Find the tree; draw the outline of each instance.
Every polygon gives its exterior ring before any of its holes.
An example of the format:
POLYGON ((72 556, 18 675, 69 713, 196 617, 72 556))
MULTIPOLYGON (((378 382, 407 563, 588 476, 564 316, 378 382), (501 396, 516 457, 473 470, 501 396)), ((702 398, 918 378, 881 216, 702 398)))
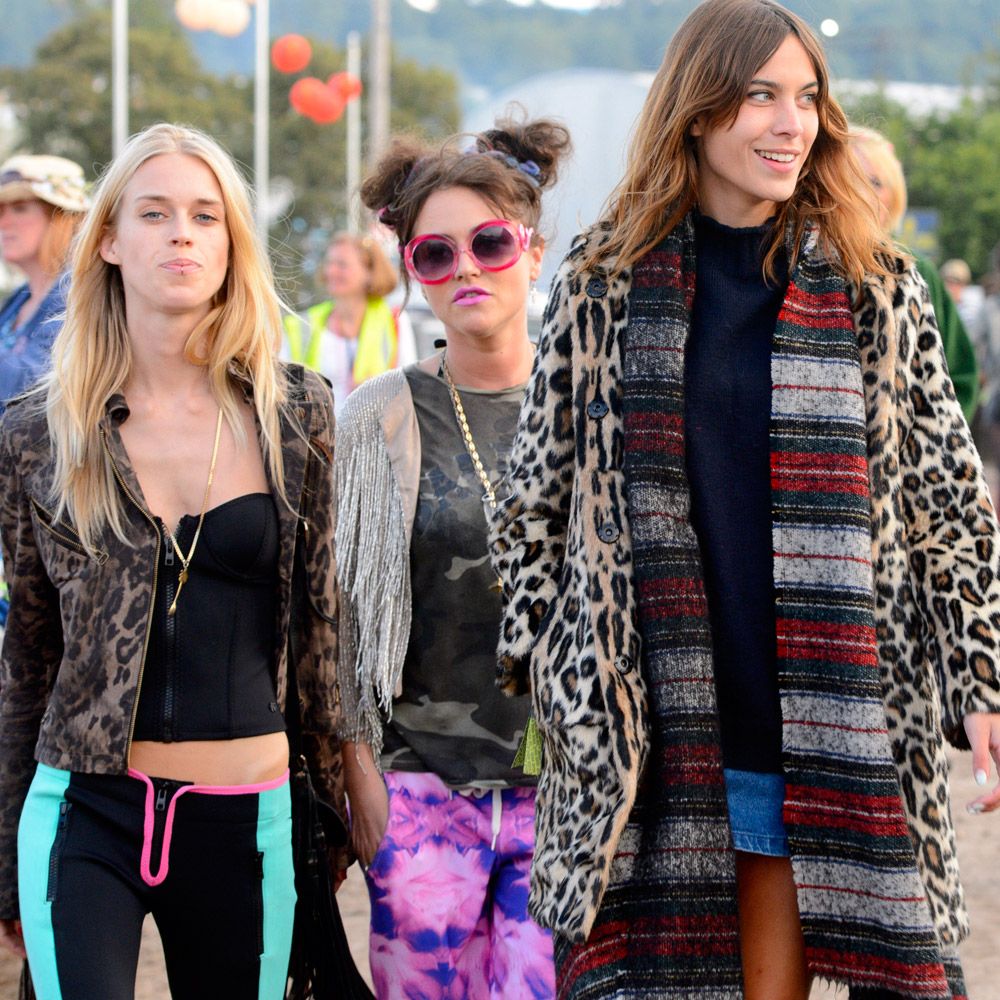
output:
MULTIPOLYGON (((5 88, 19 115, 23 149, 65 155, 81 163, 90 179, 96 177, 112 155, 110 73, 111 23, 106 4, 96 7, 80 3, 73 18, 48 36, 38 49, 34 63, 26 69, 0 68, 0 88, 5 88)), ((134 132, 157 121, 175 121, 197 126, 217 138, 251 174, 253 144, 252 81, 236 74, 220 78, 200 66, 187 35, 162 0, 133 0, 130 21, 130 127, 134 132)), ((316 229, 327 233, 346 224, 346 142, 344 121, 322 126, 300 116, 289 107, 288 91, 296 78, 307 74, 323 79, 346 66, 343 52, 324 42, 313 40, 313 60, 303 73, 290 76, 272 72, 270 94, 270 173, 290 180, 294 198, 289 215, 273 224, 270 237, 280 283, 296 299, 296 279, 311 246, 308 235, 316 229)), ((458 84, 454 77, 443 71, 396 59, 393 68, 395 85, 391 124, 437 139, 455 131, 459 125, 458 84)))

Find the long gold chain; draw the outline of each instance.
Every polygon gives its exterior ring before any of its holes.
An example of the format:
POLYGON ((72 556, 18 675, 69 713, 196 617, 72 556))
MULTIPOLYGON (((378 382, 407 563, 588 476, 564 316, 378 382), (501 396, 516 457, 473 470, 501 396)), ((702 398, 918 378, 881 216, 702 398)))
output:
POLYGON ((495 491, 481 460, 471 432, 467 418, 456 386, 449 369, 446 358, 442 357, 441 365, 449 390, 456 419, 463 436, 466 448, 474 469, 484 488, 484 498, 489 504, 491 509, 495 510, 497 505, 495 491))
MULTIPOLYGON (((447 383, 456 419, 463 436, 466 448, 474 469, 484 488, 484 494, 483 498, 493 511, 497 506, 495 491, 478 453, 458 391, 447 364, 446 358, 442 356, 441 367, 447 383)), ((502 579, 498 576, 489 589, 499 594, 502 590, 502 579)))
POLYGON ((216 467, 221 433, 223 414, 220 406, 217 421, 213 449, 207 481, 197 528, 189 550, 186 557, 182 552, 174 534, 168 532, 167 537, 182 567, 178 580, 178 585, 172 602, 168 610, 168 615, 173 616, 176 612, 178 598, 182 589, 188 578, 188 571, 190 563, 193 558, 200 535, 207 510, 210 492, 216 467))

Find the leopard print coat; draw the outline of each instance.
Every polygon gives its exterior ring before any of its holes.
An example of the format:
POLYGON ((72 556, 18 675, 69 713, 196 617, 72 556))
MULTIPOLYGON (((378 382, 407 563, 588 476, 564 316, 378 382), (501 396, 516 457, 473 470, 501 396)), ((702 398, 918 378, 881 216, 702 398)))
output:
MULTIPOLYGON (((492 540, 494 562, 505 583, 506 607, 498 652, 499 684, 512 693, 530 689, 545 752, 538 789, 531 909, 538 922, 576 941, 586 937, 598 911, 620 835, 633 804, 648 745, 627 498, 623 478, 622 369, 631 274, 609 277, 582 269, 581 261, 601 234, 597 229, 578 240, 556 278, 512 456, 509 495, 495 515, 492 540)), ((877 635, 888 730, 917 861, 942 943, 955 944, 968 933, 949 806, 945 740, 967 750, 962 718, 969 712, 1000 712, 997 646, 1000 627, 999 534, 980 462, 952 386, 925 284, 912 268, 864 284, 854 314, 865 388, 877 635)))

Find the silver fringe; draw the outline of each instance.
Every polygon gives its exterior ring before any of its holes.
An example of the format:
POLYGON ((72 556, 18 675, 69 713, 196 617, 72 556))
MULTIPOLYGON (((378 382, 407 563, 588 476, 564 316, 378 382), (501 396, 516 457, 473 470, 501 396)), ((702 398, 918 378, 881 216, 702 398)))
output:
POLYGON ((393 698, 400 680, 411 627, 411 586, 407 538, 402 503, 384 439, 381 417, 387 403, 407 387, 403 373, 395 369, 364 384, 350 396, 338 424, 336 459, 338 491, 338 520, 335 537, 339 583, 342 591, 339 644, 340 652, 339 680, 344 723, 339 737, 370 744, 376 763, 381 753, 383 719, 391 716, 393 698))

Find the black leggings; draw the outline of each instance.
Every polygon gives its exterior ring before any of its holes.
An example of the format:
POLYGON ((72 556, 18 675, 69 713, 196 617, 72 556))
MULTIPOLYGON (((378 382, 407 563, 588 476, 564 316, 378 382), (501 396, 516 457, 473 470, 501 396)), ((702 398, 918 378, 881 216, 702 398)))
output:
POLYGON ((133 1000, 142 922, 151 912, 161 935, 172 996, 186 1000, 279 1000, 284 996, 295 896, 291 854, 290 803, 287 779, 258 786, 208 787, 137 776, 80 775, 39 766, 22 813, 18 843, 20 909, 32 975, 39 1000, 133 1000))

